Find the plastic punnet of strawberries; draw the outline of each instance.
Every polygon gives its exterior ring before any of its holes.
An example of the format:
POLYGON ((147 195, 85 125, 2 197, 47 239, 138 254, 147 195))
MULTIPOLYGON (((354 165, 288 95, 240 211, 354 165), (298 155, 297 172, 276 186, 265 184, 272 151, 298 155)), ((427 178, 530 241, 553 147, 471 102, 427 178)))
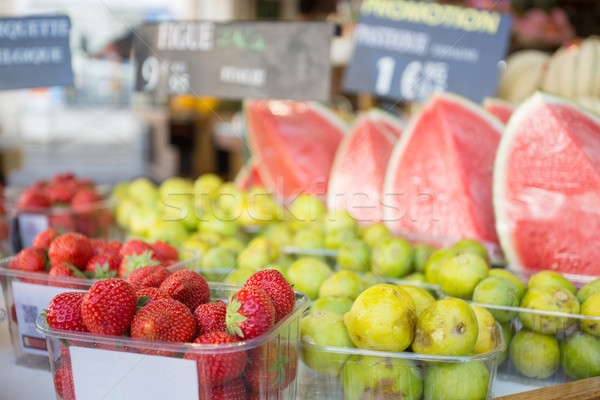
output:
POLYGON ((78 179, 74 174, 67 172, 53 175, 50 180, 40 180, 30 185, 20 192, 15 205, 16 212, 39 213, 45 213, 48 217, 48 225, 61 232, 77 231, 92 237, 102 236, 106 229, 114 224, 114 217, 105 202, 106 198, 100 193, 92 180, 85 178, 78 179))
MULTIPOLYGON (((71 232, 61 234, 53 228, 49 228, 34 236, 33 246, 20 250, 9 264, 9 269, 29 272, 46 273, 50 276, 96 279, 101 279, 117 277, 126 278, 133 273, 132 279, 142 281, 152 279, 153 275, 164 276, 168 273, 167 268, 179 261, 179 254, 177 249, 166 242, 158 241, 151 244, 141 240, 133 239, 124 243, 102 239, 89 238, 80 233, 71 232)), ((59 281, 49 280, 48 284, 52 286, 75 287, 80 286, 65 284, 59 281)))
MULTIPOLYGON (((134 339, 176 343, 187 343, 185 352, 178 354, 160 349, 160 344, 150 345, 133 341, 128 350, 146 354, 176 357, 197 361, 199 399, 237 399, 268 398, 287 388, 296 378, 297 353, 294 345, 281 338, 232 351, 204 351, 214 346, 232 344, 264 335, 278 322, 293 311, 296 303, 296 293, 278 270, 268 269, 257 272, 246 281, 243 287, 232 295, 227 302, 220 300, 211 302, 211 292, 208 282, 198 273, 191 270, 181 270, 171 273, 151 265, 136 269, 124 278, 112 278, 96 281, 87 292, 66 292, 53 297, 45 314, 50 328, 105 335, 128 336, 134 339)), ((67 348, 63 343, 61 367, 56 370, 54 378, 56 391, 63 399, 74 399, 73 375, 67 348)))

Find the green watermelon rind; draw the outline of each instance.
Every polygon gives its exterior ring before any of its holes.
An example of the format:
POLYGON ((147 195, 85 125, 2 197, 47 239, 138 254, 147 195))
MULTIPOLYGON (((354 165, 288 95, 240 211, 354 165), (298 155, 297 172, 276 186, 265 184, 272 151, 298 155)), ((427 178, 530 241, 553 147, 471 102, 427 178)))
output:
MULTIPOLYGON (((421 115, 433 104, 431 96, 424 104, 417 114, 410 119, 400 138, 392 152, 388 165, 384 182, 383 189, 384 195, 392 192, 395 179, 395 172, 402 157, 415 132, 415 128, 420 121, 421 115)), ((439 92, 434 95, 445 99, 468 109, 489 123, 492 128, 501 136, 505 126, 500 120, 487 111, 481 106, 473 102, 465 97, 454 93, 446 92, 439 92)), ((391 211, 390 207, 384 205, 384 222, 390 229, 395 230, 395 228, 390 222, 391 216, 391 211)), ((491 248, 490 253, 495 253, 498 246, 492 243, 485 243, 491 248)))
MULTIPOLYGON (((342 159, 348 154, 348 148, 354 139, 355 133, 355 127, 363 124, 365 120, 376 121, 386 121, 391 125, 396 125, 401 131, 405 124, 399 119, 393 116, 392 114, 382 110, 374 108, 358 116, 343 138, 339 145, 335 155, 330 174, 326 199, 327 205, 329 210, 333 210, 336 202, 337 193, 331 189, 335 186, 335 179, 341 166, 342 159)), ((387 128, 383 126, 379 127, 384 129, 385 134, 393 145, 396 141, 394 134, 390 133, 387 128)))
MULTIPOLYGON (((245 99, 242 105, 243 123, 246 130, 249 145, 249 149, 255 159, 256 164, 255 164, 260 176, 264 180, 264 184, 270 188, 274 188, 275 185, 274 180, 268 168, 260 161, 261 157, 260 154, 256 154, 256 143, 254 143, 253 134, 248 118, 250 104, 255 101, 294 101, 292 100, 276 100, 254 99, 245 99)), ((315 101, 305 101, 304 103, 309 107, 310 111, 314 112, 322 117, 329 122, 329 124, 338 130, 344 138, 349 126, 340 117, 327 107, 315 101)), ((287 200, 282 198, 280 201, 284 202, 287 200)))
POLYGON ((509 265, 516 270, 523 271, 527 270, 516 251, 510 229, 510 225, 506 211, 507 202, 504 201, 506 184, 508 183, 505 166, 510 156, 512 143, 519 130, 521 123, 534 113, 538 106, 545 104, 560 104, 571 107, 586 116, 600 125, 600 116, 571 100, 558 95, 545 92, 537 91, 517 107, 513 113, 506 127, 499 144, 494 164, 493 173, 492 196, 496 225, 496 229, 502 250, 509 265))

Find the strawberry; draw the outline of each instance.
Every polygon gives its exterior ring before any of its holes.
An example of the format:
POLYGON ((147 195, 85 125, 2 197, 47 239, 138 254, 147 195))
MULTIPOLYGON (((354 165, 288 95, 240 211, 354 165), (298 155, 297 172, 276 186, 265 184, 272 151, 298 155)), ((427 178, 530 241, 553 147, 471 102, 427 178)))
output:
POLYGON ((196 321, 199 336, 209 332, 218 331, 226 332, 226 313, 227 305, 222 301, 215 302, 199 305, 194 312, 194 317, 196 321))
POLYGON ((189 310, 184 304, 172 299, 164 299, 150 302, 141 308, 135 315, 131 324, 131 337, 150 340, 155 340, 184 343, 193 340, 196 330, 196 324, 193 316, 189 310))
POLYGON ((116 241, 112 241, 108 242, 107 240, 103 239, 99 239, 91 238, 90 241, 94 250, 94 255, 106 254, 110 255, 116 260, 120 263, 122 257, 119 252, 122 246, 120 242, 116 241))
POLYGON ((108 254, 103 254, 99 255, 95 255, 90 258, 84 270, 94 275, 92 276, 97 279, 102 279, 115 277, 117 275, 119 267, 119 262, 110 255, 108 254))
POLYGON ((49 228, 41 232, 36 235, 33 240, 33 247, 41 249, 47 251, 51 243, 55 238, 59 236, 59 234, 54 228, 49 228))
POLYGON ((162 282, 170 275, 170 271, 160 265, 148 265, 134 270, 126 277, 126 281, 139 288, 143 288, 150 287, 159 288, 162 282))
POLYGON ((209 352, 210 346, 225 344, 229 344, 239 342, 236 337, 225 332, 209 332, 197 338, 193 343, 208 347, 201 352, 188 351, 183 358, 197 361, 198 375, 198 382, 200 386, 216 386, 240 376, 244 370, 247 358, 246 350, 221 352, 217 349, 213 352, 209 352))
POLYGON ((77 222, 72 212, 68 211, 60 210, 61 211, 56 211, 49 215, 49 225, 53 228, 60 232, 66 233, 67 232, 73 232, 77 231, 77 222))
POLYGON ((296 299, 294 291, 292 287, 279 271, 272 269, 268 269, 257 272, 248 278, 243 287, 255 287, 263 290, 268 294, 272 301, 276 311, 275 323, 276 323, 288 314, 293 311, 296 299))
POLYGON ((62 365, 61 367, 57 369, 54 375, 54 383, 56 392, 59 398, 66 400, 75 400, 74 384, 71 365, 67 363, 62 365))
POLYGON ((57 237, 51 243, 48 251, 48 255, 51 265, 55 265, 63 263, 68 263, 73 265, 80 270, 84 270, 88 262, 93 255, 93 249, 91 244, 87 238, 81 234, 77 233, 67 233, 57 237))
POLYGON ((254 393, 265 394, 261 398, 268 397, 267 393, 275 391, 285 390, 296 377, 297 371, 297 352, 294 346, 284 340, 279 341, 272 341, 258 347, 248 350, 248 362, 245 369, 244 379, 248 388, 254 393))
POLYGON ((77 189, 70 200, 70 204, 73 209, 80 213, 80 211, 91 211, 93 204, 103 200, 102 196, 92 189, 85 187, 77 189))
POLYGON ((199 386, 199 400, 246 400, 246 390, 243 379, 238 377, 231 380, 221 385, 209 387, 210 386, 199 386))
POLYGON ((88 332, 88 330, 82 319, 81 310, 81 305, 85 292, 63 292, 53 297, 48 306, 46 313, 46 318, 49 326, 52 328, 67 330, 71 331, 88 332))
POLYGON ((208 302, 210 298, 210 289, 206 280, 197 272, 190 270, 181 270, 172 274, 164 280, 159 287, 173 298, 183 303, 193 312, 200 305, 208 302))
POLYGON ((159 261, 163 262, 172 260, 179 261, 179 255, 177 249, 171 245, 165 242, 161 241, 157 241, 152 244, 152 248, 159 261))
POLYGON ((122 259, 119 268, 119 275, 121 278, 125 278, 133 271, 142 267, 152 265, 159 265, 160 263, 152 251, 145 251, 144 253, 138 254, 125 255, 122 259))
POLYGON ((46 268, 46 259, 45 252, 39 248, 30 247, 22 250, 17 254, 13 262, 9 264, 9 269, 17 269, 22 271, 33 272, 45 272, 46 268))
POLYGON ((120 250, 120 255, 123 257, 132 255, 136 254, 140 255, 148 251, 153 253, 152 246, 144 241, 136 239, 132 239, 123 244, 120 250))
POLYGON ((120 335, 126 332, 135 314, 137 305, 137 297, 134 288, 130 284, 123 280, 115 278, 111 278, 98 281, 92 285, 82 300, 81 309, 83 321, 90 332, 101 334, 114 335, 120 335))
POLYGON ((163 291, 157 288, 153 287, 147 287, 136 290, 136 295, 139 301, 141 297, 149 297, 146 304, 152 301, 164 299, 172 299, 169 295, 163 291))
POLYGON ((77 184, 77 180, 75 175, 71 172, 62 172, 58 173, 54 173, 50 180, 49 185, 52 185, 58 183, 71 183, 76 185, 77 184))
POLYGON ((48 285, 52 286, 65 288, 80 289, 84 287, 83 284, 72 283, 68 283, 63 279, 53 279, 49 277, 68 278, 78 278, 82 279, 86 277, 83 273, 73 266, 65 263, 52 266, 48 272, 49 278, 48 279, 48 285))
POLYGON ((33 186, 23 191, 20 195, 16 204, 16 208, 20 210, 32 210, 43 208, 47 208, 51 206, 51 202, 50 201, 44 192, 42 188, 33 186))
POLYGON ((69 203, 74 195, 75 193, 76 187, 73 183, 65 182, 59 182, 47 186, 45 190, 46 195, 52 204, 63 203, 69 203))
POLYGON ((236 336, 241 339, 250 339, 258 336, 266 332, 274 325, 275 319, 275 309, 269 296, 265 291, 255 288, 250 287, 243 288, 233 295, 227 307, 226 323, 228 332, 236 336))

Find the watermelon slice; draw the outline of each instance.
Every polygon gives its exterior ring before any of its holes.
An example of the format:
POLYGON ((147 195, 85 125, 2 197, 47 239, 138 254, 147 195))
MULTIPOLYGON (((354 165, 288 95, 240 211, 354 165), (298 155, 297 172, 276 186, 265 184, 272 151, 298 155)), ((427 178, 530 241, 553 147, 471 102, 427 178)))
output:
POLYGON ((347 128, 341 119, 328 109, 316 103, 280 100, 249 100, 244 103, 244 112, 251 151, 265 187, 282 201, 289 202, 302 193, 306 193, 318 196, 324 200, 328 185, 330 172, 336 151, 347 128))
POLYGON ((403 123, 398 119, 380 110, 373 110, 367 113, 360 115, 338 148, 331 172, 327 197, 327 205, 330 210, 341 209, 348 211, 359 223, 366 224, 382 221, 383 217, 382 192, 385 173, 391 153, 403 129, 403 123))
POLYGON ((507 261, 517 268, 529 270, 553 269, 565 273, 599 276, 600 234, 600 118, 573 102, 552 95, 536 93, 516 109, 501 140, 495 164, 493 188, 497 230, 507 261))
POLYGON ((483 106, 487 111, 491 113, 499 119, 505 124, 507 123, 514 110, 514 108, 512 104, 508 102, 501 99, 495 98, 486 97, 483 101, 483 106))
POLYGON ((480 106, 462 97, 448 93, 436 93, 411 120, 394 149, 389 162, 384 184, 384 217, 386 225, 397 235, 410 234, 452 238, 470 238, 493 244, 497 243, 492 202, 492 169, 495 155, 504 125, 480 106))

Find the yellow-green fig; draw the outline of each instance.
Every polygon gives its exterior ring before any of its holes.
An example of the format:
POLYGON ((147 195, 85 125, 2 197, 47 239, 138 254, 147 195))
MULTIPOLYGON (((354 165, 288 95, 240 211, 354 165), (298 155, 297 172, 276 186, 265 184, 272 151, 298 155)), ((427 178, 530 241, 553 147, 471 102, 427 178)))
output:
POLYGON ((355 345, 359 348, 386 351, 401 351, 407 348, 412 342, 416 315, 415 304, 410 294, 394 285, 388 284, 377 284, 365 290, 356 298, 350 311, 344 315, 344 320, 351 338, 355 345))
POLYGON ((426 290, 422 288, 414 286, 408 285, 399 285, 398 287, 404 290, 410 294, 415 304, 416 315, 419 316, 421 312, 435 302, 435 298, 426 290))
POLYGON ((485 353, 494 350, 499 344, 501 334, 498 330, 496 323, 496 321, 491 313, 486 309, 480 306, 472 305, 471 307, 475 313, 478 324, 478 335, 476 343, 472 351, 475 354, 485 353))
POLYGON ((581 314, 586 316, 593 317, 588 319, 581 319, 581 326, 582 330, 588 333, 592 334, 596 336, 600 336, 600 293, 596 293, 585 300, 581 307, 581 314))
MULTIPOLYGON (((521 307, 534 310, 558 312, 573 314, 577 314, 580 310, 580 306, 575 296, 571 292, 564 288, 559 286, 539 286, 528 289, 521 302, 521 307)), ((552 334, 566 330, 570 326, 576 321, 573 318, 526 312, 519 312, 519 318, 525 327, 536 332, 547 334, 552 334)))
POLYGON ((522 329, 513 338, 510 345, 509 352, 511 360, 520 373, 528 377, 543 379, 548 378, 557 371, 559 367, 560 355, 559 345, 554 335, 547 335, 531 331, 527 329, 522 329))

